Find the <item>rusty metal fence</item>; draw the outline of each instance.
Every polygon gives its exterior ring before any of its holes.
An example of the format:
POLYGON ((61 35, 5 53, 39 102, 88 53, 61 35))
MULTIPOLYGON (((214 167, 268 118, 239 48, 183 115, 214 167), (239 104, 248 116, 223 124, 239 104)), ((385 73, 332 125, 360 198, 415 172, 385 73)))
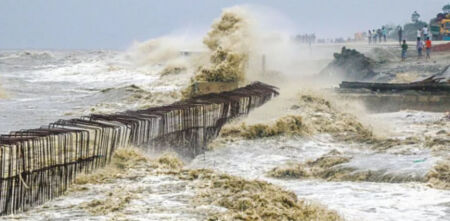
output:
POLYGON ((88 173, 97 168, 105 166, 110 160, 115 149, 132 145, 144 148, 163 150, 169 147, 174 149, 182 155, 193 157, 203 152, 208 141, 217 136, 222 126, 231 119, 247 114, 250 110, 263 104, 274 96, 279 95, 275 87, 258 82, 232 91, 203 95, 164 106, 135 111, 129 111, 108 115, 95 114, 77 119, 59 120, 45 127, 11 132, 6 135, 0 135, 0 215, 5 215, 22 211, 45 202, 61 195, 75 179, 78 173, 88 173))

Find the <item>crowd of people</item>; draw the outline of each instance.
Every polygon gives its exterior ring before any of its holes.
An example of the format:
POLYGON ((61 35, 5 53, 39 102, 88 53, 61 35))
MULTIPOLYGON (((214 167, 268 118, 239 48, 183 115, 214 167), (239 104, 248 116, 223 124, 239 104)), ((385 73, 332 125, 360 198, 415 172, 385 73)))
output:
POLYGON ((380 43, 384 41, 385 43, 387 40, 387 30, 385 26, 382 26, 382 27, 375 30, 376 29, 370 30, 368 30, 368 35, 367 35, 369 43, 370 44, 375 44, 378 42, 380 43))
MULTIPOLYGON (((417 32, 416 51, 417 49, 418 57, 416 58, 421 59, 423 56, 423 52, 425 49, 425 55, 426 53, 425 59, 430 59, 431 58, 430 53, 431 55, 432 42, 429 35, 429 31, 427 26, 425 25, 422 29, 418 29, 417 32)), ((401 52, 402 61, 405 61, 407 53, 408 47, 408 45, 405 39, 403 39, 401 26, 399 32, 399 40, 401 45, 402 53, 401 52)))
POLYGON ((312 34, 308 34, 298 35, 296 36, 296 40, 302 43, 304 43, 311 44, 316 42, 316 37, 314 33, 312 34))
MULTIPOLYGON (((419 59, 423 58, 423 53, 425 50, 425 58, 430 59, 431 50, 432 44, 430 34, 427 25, 422 28, 417 30, 417 35, 416 48, 419 59)), ((378 29, 368 30, 367 35, 369 45, 370 44, 374 44, 388 41, 387 40, 387 30, 384 26, 378 29)), ((401 52, 402 50, 401 56, 403 62, 406 59, 408 47, 405 37, 403 33, 403 29, 400 25, 397 29, 398 29, 398 40, 401 47, 401 52)))
MULTIPOLYGON (((346 42, 362 40, 367 37, 369 44, 376 44, 378 43, 387 42, 388 34, 392 40, 396 33, 392 33, 393 29, 383 26, 377 29, 368 30, 367 35, 365 32, 357 33, 355 35, 355 39, 350 39, 346 40, 342 38, 330 39, 316 39, 316 34, 304 34, 295 36, 295 40, 299 42, 307 44, 320 43, 342 43, 346 42)), ((423 54, 425 51, 425 58, 430 60, 431 49, 432 45, 430 33, 426 24, 423 28, 417 30, 417 37, 416 48, 419 59, 423 58, 423 54)), ((397 29, 398 35, 398 39, 401 49, 401 55, 402 61, 405 61, 407 56, 408 46, 405 38, 404 31, 400 25, 395 29, 397 29)))

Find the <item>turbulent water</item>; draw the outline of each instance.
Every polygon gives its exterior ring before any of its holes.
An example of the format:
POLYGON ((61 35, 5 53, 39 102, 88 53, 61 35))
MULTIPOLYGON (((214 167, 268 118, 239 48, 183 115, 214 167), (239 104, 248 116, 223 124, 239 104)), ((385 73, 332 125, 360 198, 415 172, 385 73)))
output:
MULTIPOLYGON (((196 72, 219 73, 228 69, 241 80, 243 72, 249 73, 248 79, 268 79, 273 84, 294 77, 296 84, 282 89, 280 97, 271 101, 251 114, 247 123, 263 123, 262 127, 244 127, 255 129, 255 135, 244 137, 220 138, 211 150, 187 162, 184 168, 191 169, 205 168, 249 179, 263 180, 295 193, 299 199, 315 202, 337 212, 347 220, 446 220, 450 215, 450 192, 447 187, 433 185, 428 176, 440 161, 448 164, 450 157, 448 146, 450 138, 448 113, 436 113, 406 110, 392 113, 364 114, 362 120, 373 128, 365 129, 356 117, 338 112, 340 108, 332 108, 334 99, 316 99, 312 96, 302 96, 302 103, 298 103, 298 72, 311 74, 311 70, 324 65, 322 52, 331 57, 331 52, 339 50, 338 46, 303 47, 304 54, 293 53, 300 47, 282 41, 278 36, 257 34, 239 29, 248 25, 242 25, 239 19, 230 16, 215 23, 205 42, 207 47, 194 47, 199 53, 181 52, 178 39, 164 38, 137 44, 127 51, 98 50, 94 51, 20 50, 0 51, 0 133, 37 127, 62 118, 71 118, 94 113, 106 113, 165 104, 181 99, 181 91, 187 87, 196 72), (286 165, 305 165, 330 153, 338 153, 348 159, 323 171, 345 173, 345 178, 325 175, 286 179, 273 177, 268 173, 275 168, 281 168, 286 165), (255 57, 259 60, 262 54, 267 54, 267 71, 262 75, 254 75, 263 69, 250 60, 255 57), (243 36, 253 47, 240 51, 234 50, 241 47, 243 36), (269 127, 278 119, 283 119, 275 131, 269 127), (383 135, 377 139, 370 137, 372 130, 383 135), (280 118, 286 114, 301 115, 288 118, 280 118), (262 39, 250 39, 249 36, 258 36, 262 39), (270 133, 259 133, 262 128, 270 133), (214 61, 218 54, 221 59, 214 61), (291 54, 294 59, 287 59, 291 54)), ((175 175, 151 173, 147 168, 130 168, 127 177, 116 177, 109 182, 87 184, 69 192, 65 195, 23 213, 0 218, 1 219, 50 220, 204 220, 212 213, 227 211, 222 206, 197 206, 193 204, 196 194, 191 182, 181 179, 175 175)))
POLYGON ((0 84, 2 96, 0 100, 0 119, 1 123, 0 132, 5 133, 14 130, 41 126, 58 119, 82 115, 94 112, 108 112, 169 103, 178 98, 180 89, 190 77, 170 76, 161 76, 160 73, 166 66, 155 62, 148 65, 137 65, 129 59, 125 53, 121 52, 100 50, 101 51, 0 51, 0 84))
MULTIPOLYGON (((301 162, 319 157, 332 150, 337 150, 351 156, 352 160, 346 164, 359 170, 381 171, 395 177, 415 177, 420 181, 442 156, 421 147, 419 143, 407 147, 407 153, 401 154, 399 149, 385 152, 376 152, 357 142, 341 142, 327 134, 319 134, 307 138, 285 136, 252 140, 229 141, 220 147, 199 156, 186 166, 190 168, 208 168, 245 178, 265 180, 292 191, 300 198, 317 202, 337 211, 347 220, 444 220, 450 216, 450 191, 430 188, 424 182, 404 182, 400 183, 376 182, 327 181, 319 179, 295 180, 276 179, 268 176, 268 171, 287 162, 301 162)), ((137 108, 141 105, 154 105, 159 103, 150 99, 134 101, 132 95, 157 93, 169 95, 187 84, 190 75, 186 73, 178 75, 178 82, 161 77, 159 73, 165 67, 156 65, 143 71, 130 64, 121 52, 107 51, 1 51, 0 56, 0 67, 1 85, 7 97, 0 99, 1 132, 34 127, 46 124, 59 118, 78 116, 94 111, 96 107, 107 107, 109 111, 137 108)), ((103 220, 112 218, 106 215, 94 215, 79 206, 94 199, 104 199, 112 191, 126 187, 124 191, 135 196, 121 213, 126 219, 155 219, 202 220, 208 212, 224 209, 212 207, 196 208, 189 204, 194 194, 185 181, 166 175, 149 175, 137 180, 117 179, 112 184, 90 185, 88 190, 68 194, 22 214, 6 217, 29 220, 67 219, 78 220, 103 220)), ((412 111, 368 115, 372 120, 391 122, 395 125, 392 136, 397 137, 412 136, 425 133, 433 134, 445 128, 429 126, 443 118, 444 113, 433 113, 412 111)), ((157 98, 165 100, 160 103, 170 102, 171 98, 157 98)), ((264 112, 264 106, 260 111, 264 112)))
POLYGON ((229 144, 214 151, 208 152, 194 161, 191 166, 196 167, 206 167, 240 176, 267 180, 295 192, 299 197, 316 201, 336 210, 349 220, 443 220, 450 215, 449 201, 450 197, 450 191, 432 189, 421 183, 412 182, 404 183, 344 182, 334 182, 315 179, 309 180, 281 180, 268 177, 265 173, 276 166, 282 165, 287 162, 296 162, 317 157, 333 149, 344 151, 354 156, 353 160, 348 164, 352 164, 362 170, 386 170, 386 173, 393 173, 397 176, 408 176, 412 174, 421 177, 429 170, 435 160, 427 151, 411 155, 376 154, 341 143, 335 142, 327 136, 319 136, 312 139, 266 139, 255 141, 243 141, 229 144), (420 160, 426 158, 425 162, 415 163, 416 160, 420 160))

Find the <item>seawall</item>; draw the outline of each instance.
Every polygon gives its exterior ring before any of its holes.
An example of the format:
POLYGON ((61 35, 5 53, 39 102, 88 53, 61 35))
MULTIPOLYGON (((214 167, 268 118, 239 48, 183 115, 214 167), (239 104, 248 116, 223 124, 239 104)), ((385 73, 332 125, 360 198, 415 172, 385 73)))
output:
POLYGON ((227 121, 247 114, 253 109, 263 104, 278 94, 276 88, 259 82, 255 82, 247 86, 231 91, 213 94, 208 94, 177 102, 170 105, 134 111, 129 111, 107 115, 94 114, 76 119, 62 120, 52 123, 45 127, 10 132, 9 134, 0 136, 0 216, 22 211, 50 200, 61 195, 75 179, 79 173, 88 173, 107 164, 117 148, 125 148, 129 146, 134 146, 146 149, 163 150, 172 148, 183 156, 193 157, 204 152, 207 143, 212 139, 217 136, 221 128, 227 121))

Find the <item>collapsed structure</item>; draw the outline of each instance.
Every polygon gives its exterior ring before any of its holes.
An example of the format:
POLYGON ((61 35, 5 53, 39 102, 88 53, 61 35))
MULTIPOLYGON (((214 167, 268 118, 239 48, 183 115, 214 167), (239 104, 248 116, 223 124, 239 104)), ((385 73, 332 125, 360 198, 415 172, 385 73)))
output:
POLYGON ((205 151, 205 147, 208 141, 215 137, 226 122, 232 119, 249 113, 249 111, 265 103, 274 96, 278 95, 276 88, 259 82, 255 82, 247 86, 230 91, 216 94, 208 94, 177 102, 170 105, 134 111, 129 111, 108 115, 95 114, 77 119, 62 120, 52 123, 45 127, 11 132, 7 135, 0 135, 0 215, 5 215, 21 211, 45 202, 61 195, 75 179, 78 173, 87 173, 108 163, 117 148, 124 148, 131 145, 147 149, 164 150, 171 147, 184 156, 195 156, 205 151))
POLYGON ((409 83, 386 83, 364 82, 352 82, 344 81, 340 83, 340 88, 359 89, 363 88, 368 89, 374 91, 402 91, 406 90, 427 91, 443 91, 447 92, 450 91, 450 73, 449 69, 450 65, 447 65, 442 71, 427 78, 426 79, 409 83))
POLYGON ((354 49, 348 49, 342 46, 341 53, 334 53, 334 57, 333 61, 329 64, 320 72, 320 76, 329 78, 330 77, 338 77, 339 79, 350 80, 363 80, 373 78, 377 73, 373 71, 373 68, 375 61, 367 57, 363 54, 354 49))
POLYGON ((450 96, 448 92, 450 91, 450 72, 449 65, 443 67, 438 73, 432 74, 428 77, 422 80, 404 83, 396 83, 388 82, 388 79, 395 74, 374 71, 375 68, 386 61, 376 59, 374 60, 355 50, 343 47, 340 53, 335 53, 333 61, 319 73, 323 77, 342 80, 337 91, 340 97, 346 99, 355 99, 362 102, 367 109, 374 112, 397 111, 404 109, 411 109, 427 111, 448 111, 448 106, 450 103, 450 96))

